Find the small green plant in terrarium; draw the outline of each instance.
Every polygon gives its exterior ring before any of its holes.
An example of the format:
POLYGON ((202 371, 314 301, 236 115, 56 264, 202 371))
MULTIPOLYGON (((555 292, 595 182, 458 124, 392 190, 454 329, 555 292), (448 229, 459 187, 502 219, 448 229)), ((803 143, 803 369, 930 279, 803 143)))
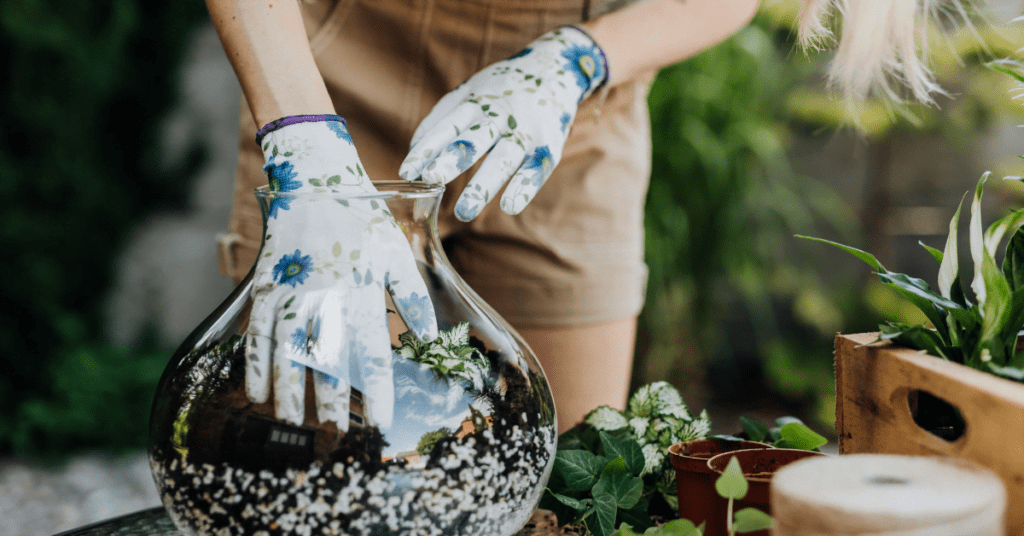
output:
MULTIPOLYGON (((983 188, 990 174, 986 173, 979 181, 974 191, 969 228, 969 245, 973 266, 973 277, 970 284, 974 299, 969 298, 960 281, 958 234, 960 206, 949 223, 949 234, 943 251, 921 244, 939 263, 936 292, 924 280, 886 270, 872 254, 847 246, 819 238, 801 237, 833 245, 852 254, 874 268, 882 283, 892 288, 924 313, 928 321, 927 325, 912 325, 891 321, 881 325, 879 339, 925 351, 930 354, 1008 379, 1024 382, 1024 352, 1017 352, 1017 342, 1024 325, 1024 228, 1024 209, 1014 211, 983 230, 981 215, 981 203, 983 188), (995 250, 1009 234, 1001 265, 995 261, 995 250)), ((1021 177, 1006 177, 1006 180, 1022 181, 1021 177)))

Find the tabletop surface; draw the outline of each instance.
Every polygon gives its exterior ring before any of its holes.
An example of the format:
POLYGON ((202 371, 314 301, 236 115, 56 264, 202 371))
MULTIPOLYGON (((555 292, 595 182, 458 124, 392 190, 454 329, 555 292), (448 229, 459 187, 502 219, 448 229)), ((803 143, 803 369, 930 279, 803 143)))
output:
MULTIPOLYGON (((57 534, 56 536, 185 536, 173 523, 163 507, 154 507, 57 534)), ((577 535, 577 531, 568 528, 560 529, 555 522, 553 514, 549 512, 538 510, 527 525, 514 536, 548 536, 577 535)))

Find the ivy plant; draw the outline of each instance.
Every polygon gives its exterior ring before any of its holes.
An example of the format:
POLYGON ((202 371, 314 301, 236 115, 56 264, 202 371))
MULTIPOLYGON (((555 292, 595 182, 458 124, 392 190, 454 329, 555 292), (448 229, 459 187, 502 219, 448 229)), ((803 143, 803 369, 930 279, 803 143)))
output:
POLYGON ((705 411, 696 417, 691 415, 678 391, 667 382, 656 382, 639 388, 629 399, 626 412, 605 406, 598 407, 586 416, 583 423, 561 435, 548 491, 541 503, 541 507, 555 512, 561 525, 583 523, 589 531, 598 536, 608 536, 623 522, 640 530, 650 527, 652 510, 670 515, 678 509, 678 499, 675 487, 675 473, 668 461, 667 448, 675 443, 707 436, 710 430, 710 421, 705 411), (658 502, 662 509, 651 503, 658 502))
POLYGON ((586 447, 557 450, 548 489, 539 507, 555 512, 560 525, 584 524, 589 532, 597 536, 608 536, 613 533, 616 521, 629 523, 634 526, 648 527, 652 524, 647 511, 648 503, 643 497, 645 484, 641 477, 644 467, 644 459, 639 444, 631 438, 614 436, 605 432, 597 432, 598 444, 586 447))
MULTIPOLYGON (((933 290, 924 280, 886 270, 874 256, 861 250, 819 238, 803 237, 833 245, 855 256, 874 268, 882 283, 892 288, 922 311, 928 320, 927 324, 910 325, 891 321, 881 325, 879 340, 887 340, 1008 379, 1024 382, 1024 352, 1017 353, 1017 343, 1024 321, 1024 229, 1024 209, 1014 211, 993 223, 984 232, 981 217, 981 202, 984 185, 991 174, 986 172, 978 182, 974 191, 969 228, 969 247, 973 265, 973 277, 970 284, 974 300, 970 299, 961 284, 957 234, 961 206, 957 209, 949 225, 949 234, 943 251, 921 244, 936 260, 939 266, 937 278, 938 290, 933 290), (995 250, 1008 234, 1001 267, 995 260, 995 250)), ((1006 177, 1020 182, 1021 177, 1006 177)))

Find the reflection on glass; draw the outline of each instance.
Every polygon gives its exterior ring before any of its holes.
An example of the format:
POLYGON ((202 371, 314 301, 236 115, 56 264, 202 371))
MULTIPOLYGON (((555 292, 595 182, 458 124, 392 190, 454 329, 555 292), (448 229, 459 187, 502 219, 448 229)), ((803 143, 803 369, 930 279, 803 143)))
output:
MULTIPOLYGON (((305 414, 300 425, 275 417, 273 394, 265 403, 253 403, 246 394, 246 329, 251 285, 248 278, 181 346, 164 373, 152 411, 150 461, 165 506, 180 529, 192 534, 452 534, 510 536, 524 525, 538 502, 553 461, 556 435, 553 401, 536 359, 514 331, 459 279, 445 257, 436 233, 436 213, 442 187, 403 183, 388 184, 380 196, 412 244, 417 263, 429 289, 442 335, 426 345, 405 334, 393 339, 392 365, 395 397, 394 421, 386 428, 376 425, 368 415, 366 393, 360 374, 352 374, 347 427, 317 418, 312 371, 306 370, 305 414)), ((387 314, 393 333, 407 332, 398 314, 387 314)))

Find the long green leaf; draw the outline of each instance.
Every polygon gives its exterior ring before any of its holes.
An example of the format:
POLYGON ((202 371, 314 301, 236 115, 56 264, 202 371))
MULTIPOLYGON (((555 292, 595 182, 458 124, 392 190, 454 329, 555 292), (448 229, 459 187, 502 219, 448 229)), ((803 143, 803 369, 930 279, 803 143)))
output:
POLYGON ((891 323, 880 326, 881 334, 879 338, 883 340, 888 340, 902 346, 923 350, 932 355, 948 359, 944 343, 936 332, 921 325, 911 326, 895 323, 891 323))
POLYGON ((922 280, 909 277, 904 274, 886 273, 878 275, 883 283, 893 288, 912 303, 925 314, 946 345, 950 344, 950 340, 947 323, 940 307, 952 309, 961 307, 960 305, 933 292, 922 280))
POLYGON ((924 243, 919 240, 919 245, 935 258, 937 262, 941 263, 943 259, 943 252, 924 243))
POLYGON ((1012 289, 1016 291, 1024 286, 1024 227, 1016 231, 1008 242, 1005 250, 1005 254, 1002 265, 1002 272, 1009 282, 1012 289))
POLYGON ((1024 222, 1024 209, 1020 209, 998 220, 988 227, 985 233, 985 246, 987 251, 994 256, 995 252, 1007 232, 1015 232, 1024 222))
POLYGON ((974 274, 971 286, 975 293, 979 306, 983 311, 986 298, 986 292, 982 270, 985 248, 981 212, 981 202, 984 185, 991 173, 986 171, 977 184, 971 208, 971 217, 969 227, 970 250, 974 266, 974 274))
POLYGON ((858 249, 835 242, 829 240, 801 235, 795 235, 795 237, 819 242, 831 245, 847 252, 855 256, 863 261, 880 273, 888 273, 874 255, 858 249))
POLYGON ((958 230, 959 220, 963 199, 961 199, 960 203, 949 224, 949 231, 940 264, 940 268, 938 274, 938 281, 939 290, 942 296, 952 299, 954 283, 958 283, 959 272, 958 257, 958 230))
MULTIPOLYGON (((981 267, 984 287, 987 297, 981 309, 982 313, 982 320, 981 345, 991 350, 999 346, 998 356, 1005 356, 1004 347, 999 335, 1007 330, 1012 311, 1013 293, 1010 288, 1008 282, 986 250, 981 267)), ((1015 330, 1020 328, 1020 325, 1011 327, 1015 330)), ((1003 364, 1005 360, 996 364, 1003 364)))

